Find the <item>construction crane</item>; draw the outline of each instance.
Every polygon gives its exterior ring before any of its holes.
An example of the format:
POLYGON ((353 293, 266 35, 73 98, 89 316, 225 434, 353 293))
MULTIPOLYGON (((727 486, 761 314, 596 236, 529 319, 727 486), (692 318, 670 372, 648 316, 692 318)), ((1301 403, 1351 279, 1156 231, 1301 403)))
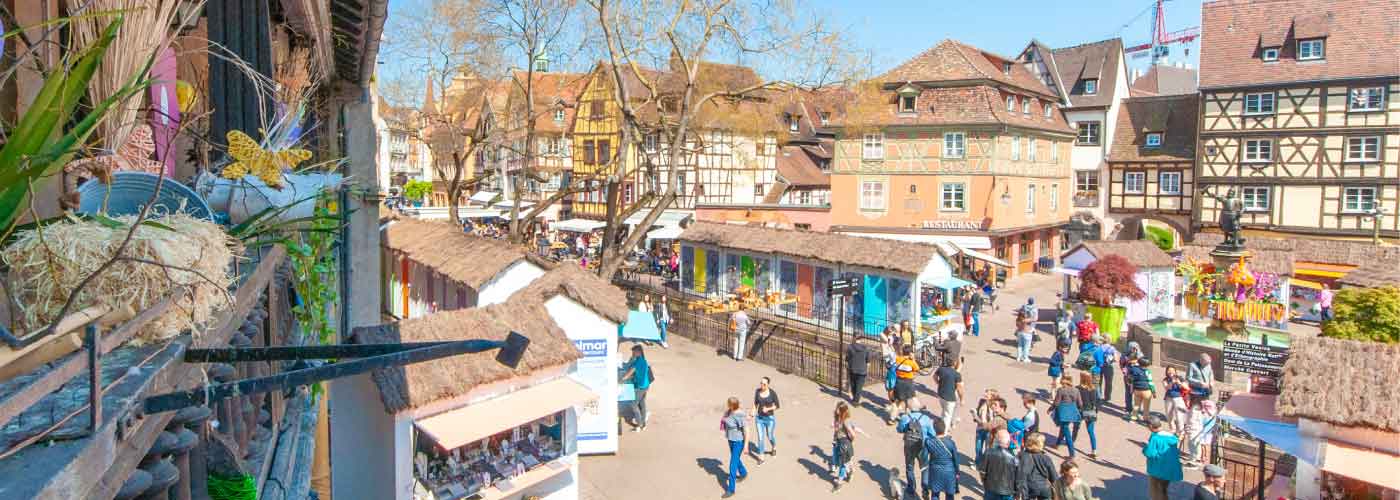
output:
POLYGON ((1164 0, 1155 0, 1155 8, 1152 21, 1151 38, 1149 42, 1125 48, 1124 52, 1134 58, 1138 58, 1150 56, 1152 64, 1156 65, 1170 54, 1169 45, 1190 43, 1200 37, 1199 26, 1184 29, 1172 32, 1167 32, 1165 26, 1164 0))

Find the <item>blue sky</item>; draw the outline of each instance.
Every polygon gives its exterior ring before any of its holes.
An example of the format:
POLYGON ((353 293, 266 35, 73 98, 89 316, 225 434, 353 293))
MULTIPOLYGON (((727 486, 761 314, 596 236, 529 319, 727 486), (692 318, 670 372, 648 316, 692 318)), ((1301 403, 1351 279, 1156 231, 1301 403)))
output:
MULTIPOLYGON (((1118 37, 1128 46, 1147 42, 1150 37, 1152 1, 1148 0, 971 0, 914 2, 890 0, 814 0, 810 4, 830 20, 848 28, 857 44, 873 51, 877 72, 889 68, 946 38, 953 38, 1005 56, 1014 56, 1034 37, 1053 48, 1118 37)), ((1166 2, 1166 27, 1169 32, 1199 25, 1201 0, 1174 0, 1166 2)), ((1173 45, 1170 60, 1176 62, 1186 58, 1189 65, 1197 66, 1199 41, 1186 45, 1173 45), (1182 47, 1189 47, 1189 58, 1183 54, 1182 47)), ((1147 59, 1130 59, 1130 67, 1146 67, 1147 59)))

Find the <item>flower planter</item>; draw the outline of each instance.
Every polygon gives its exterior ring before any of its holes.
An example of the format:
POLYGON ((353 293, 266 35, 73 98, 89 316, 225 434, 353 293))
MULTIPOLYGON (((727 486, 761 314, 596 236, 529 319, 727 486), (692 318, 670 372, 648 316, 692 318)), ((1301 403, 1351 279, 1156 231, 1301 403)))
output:
POLYGON ((211 208, 228 214, 232 223, 240 223, 269 208, 295 205, 279 214, 275 219, 284 221, 304 218, 313 216, 317 195, 321 190, 338 188, 343 179, 342 175, 333 173, 289 174, 284 176, 284 185, 281 190, 271 188, 255 176, 246 176, 242 179, 232 180, 205 173, 196 182, 196 189, 205 199, 211 208))
POLYGON ((1085 305, 1086 312, 1090 317, 1099 327, 1099 331, 1107 337, 1110 342, 1115 343, 1118 341, 1120 334, 1124 327, 1124 321, 1126 314, 1126 308, 1114 306, 1085 305))

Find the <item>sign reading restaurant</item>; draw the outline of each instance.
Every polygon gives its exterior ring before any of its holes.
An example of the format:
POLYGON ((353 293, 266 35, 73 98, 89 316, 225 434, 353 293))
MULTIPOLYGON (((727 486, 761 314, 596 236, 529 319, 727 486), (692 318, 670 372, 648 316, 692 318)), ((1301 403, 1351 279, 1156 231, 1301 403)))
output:
POLYGON ((979 231, 983 229, 981 221, 959 220, 924 220, 922 223, 922 229, 939 230, 966 231, 979 231))

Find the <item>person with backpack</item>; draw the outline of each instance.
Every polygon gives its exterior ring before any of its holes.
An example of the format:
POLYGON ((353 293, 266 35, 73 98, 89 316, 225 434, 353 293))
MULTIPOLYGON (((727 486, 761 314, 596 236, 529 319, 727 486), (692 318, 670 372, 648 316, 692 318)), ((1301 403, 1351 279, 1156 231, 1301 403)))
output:
POLYGON ((922 495, 916 490, 921 483, 919 471, 923 470, 928 464, 928 456, 924 450, 926 437, 935 434, 933 424, 934 419, 924 408, 920 401, 916 398, 912 398, 907 405, 909 409, 900 415, 896 430, 901 433, 904 439, 905 479, 906 477, 905 492, 906 496, 926 497, 928 490, 925 484, 922 495))
POLYGON ((1049 388, 1052 395, 1058 386, 1059 379, 1064 373, 1064 367, 1069 351, 1069 344, 1066 343, 1057 345, 1057 350, 1049 357, 1048 364, 1047 374, 1050 378, 1049 388))
POLYGON ((729 397, 726 403, 726 410, 721 420, 721 428, 729 445, 729 469, 725 492, 722 498, 728 498, 734 495, 737 483, 746 479, 748 473, 742 462, 742 454, 747 442, 746 435, 746 421, 748 417, 740 408, 740 400, 736 397, 729 397))
POLYGON ((1129 367, 1128 379, 1130 380, 1134 402, 1127 415, 1128 421, 1141 421, 1150 415, 1151 400, 1155 392, 1155 386, 1150 369, 1150 360, 1145 357, 1139 357, 1134 366, 1129 367))
POLYGON ((632 345, 630 360, 624 366, 625 373, 620 379, 634 385, 636 414, 633 432, 639 432, 645 430, 647 424, 648 412, 646 406, 646 399, 650 386, 654 380, 654 374, 645 356, 642 345, 632 345))
POLYGON ((1068 456, 1073 459, 1076 453, 1074 441, 1075 435, 1071 427, 1077 428, 1082 418, 1082 410, 1083 406, 1081 394, 1074 384, 1073 377, 1067 374, 1060 379, 1060 387, 1055 391, 1052 401, 1052 410, 1055 422, 1059 429, 1059 435, 1054 446, 1058 447, 1062 444, 1068 444, 1068 456))
POLYGON ((943 419, 934 419, 932 433, 924 436, 923 451, 927 456, 927 468, 923 478, 924 493, 922 497, 925 500, 934 500, 941 492, 945 500, 953 500, 958 492, 958 452, 954 440, 947 434, 949 429, 943 419))
POLYGON ((1053 484, 1057 481, 1058 477, 1054 463, 1050 456, 1045 452, 1045 436, 1037 432, 1033 432, 1026 435, 1024 448, 1018 456, 1018 465, 1016 477, 1016 486, 1017 498, 1021 500, 1049 500, 1053 495, 1053 484))
POLYGON ((1100 372, 1095 378, 1095 385, 1098 389, 1099 399, 1107 401, 1112 399, 1113 381, 1118 370, 1118 365, 1121 355, 1114 345, 1108 342, 1106 336, 1098 334, 1093 337, 1103 360, 1100 364, 1100 372))
POLYGON ((842 401, 837 403, 834 413, 832 462, 829 467, 833 470, 833 491, 838 490, 846 483, 850 481, 849 464, 853 458, 854 450, 853 446, 855 433, 865 434, 851 420, 850 409, 846 402, 842 401))
POLYGON ((776 422, 775 413, 780 407, 779 395, 771 387, 771 379, 765 376, 760 379, 760 385, 755 391, 754 397, 755 423, 758 432, 756 461, 758 465, 764 464, 764 454, 776 456, 776 436, 775 432, 776 422))
POLYGON ((1131 412, 1134 406, 1133 401, 1133 393, 1132 382, 1129 376, 1130 368, 1136 365, 1139 359, 1145 356, 1139 344, 1135 341, 1129 341, 1127 344, 1127 352, 1119 358, 1120 372, 1123 376, 1124 394, 1124 408, 1125 415, 1131 412))

